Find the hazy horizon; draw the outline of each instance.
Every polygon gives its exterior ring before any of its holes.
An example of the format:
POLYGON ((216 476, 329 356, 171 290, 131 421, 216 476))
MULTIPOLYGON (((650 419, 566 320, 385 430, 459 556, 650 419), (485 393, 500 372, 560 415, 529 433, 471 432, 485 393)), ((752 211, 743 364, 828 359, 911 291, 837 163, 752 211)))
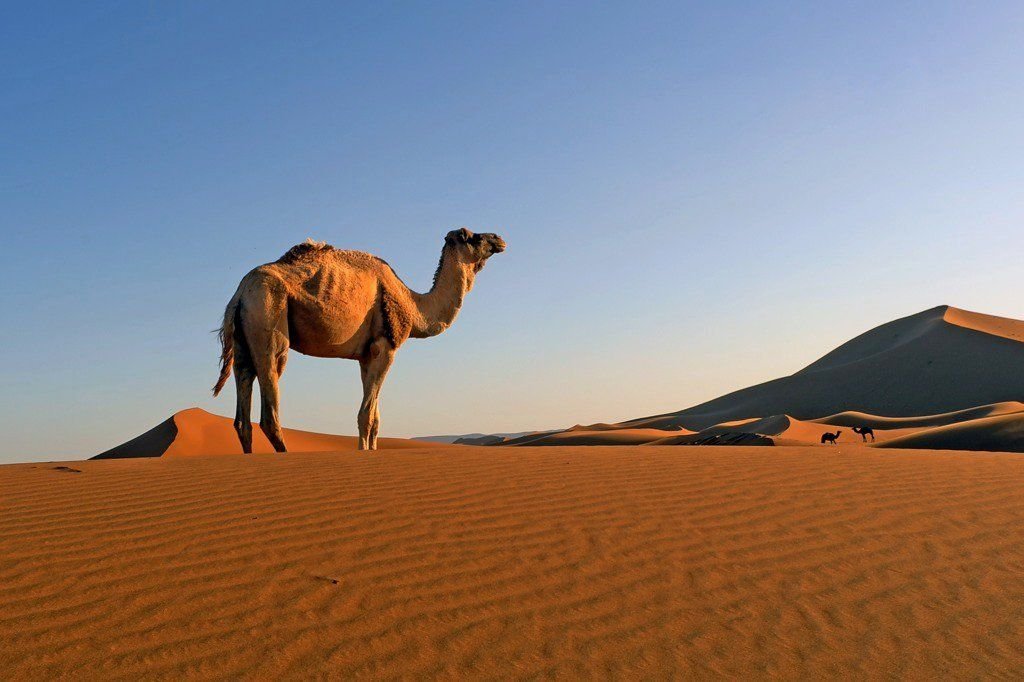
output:
MULTIPOLYGON (((234 412, 233 386, 213 400, 218 351, 214 330, 242 274, 308 237, 380 255, 414 290, 428 289, 446 231, 459 226, 502 234, 510 248, 487 263, 454 326, 442 336, 404 345, 381 393, 383 437, 547 429, 669 412, 796 371, 870 327, 945 304, 993 315, 1024 319, 1019 287, 1024 211, 1022 5, 1006 2, 979 8, 879 3, 846 8, 806 3, 779 8, 562 4, 552 8, 463 4, 357 8, 234 3, 147 8, 121 4, 8 9, 0 26, 4 89, 0 118, 6 134, 0 158, 4 242, 0 299, 8 316, 0 462, 91 457, 194 405, 224 416, 234 412)), ((360 393, 357 363, 291 354, 282 385, 282 420, 287 428, 353 434, 360 393)))

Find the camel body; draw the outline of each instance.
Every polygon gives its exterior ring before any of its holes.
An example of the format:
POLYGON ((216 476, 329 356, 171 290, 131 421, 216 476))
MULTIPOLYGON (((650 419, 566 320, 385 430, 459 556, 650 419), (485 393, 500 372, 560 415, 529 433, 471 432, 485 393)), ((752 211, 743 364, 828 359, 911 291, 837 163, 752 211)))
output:
POLYGON ((422 338, 438 335, 452 324, 478 272, 490 256, 504 250, 505 242, 495 234, 474 234, 465 228, 448 233, 432 289, 424 295, 411 291, 385 261, 367 253, 337 249, 322 243, 309 242, 295 246, 277 261, 257 267, 244 276, 226 309, 220 332, 222 346, 221 371, 213 395, 218 394, 233 371, 237 397, 235 426, 244 453, 251 453, 251 403, 253 382, 259 382, 262 403, 260 425, 277 452, 286 452, 280 425, 278 384, 290 350, 317 357, 359 360, 364 393, 357 419, 361 449, 375 449, 380 422, 378 404, 380 390, 396 351, 409 337, 422 338))
POLYGON ((874 442, 875 440, 874 430, 870 427, 852 427, 853 432, 862 436, 862 441, 865 442, 867 441, 867 436, 870 435, 871 437, 871 441, 874 442))

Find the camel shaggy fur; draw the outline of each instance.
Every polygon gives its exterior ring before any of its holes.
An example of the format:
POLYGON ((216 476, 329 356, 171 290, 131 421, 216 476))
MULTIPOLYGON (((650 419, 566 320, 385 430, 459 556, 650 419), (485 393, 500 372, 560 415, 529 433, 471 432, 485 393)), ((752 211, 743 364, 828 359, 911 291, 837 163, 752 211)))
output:
POLYGON ((357 417, 360 449, 376 450, 380 422, 378 402, 381 387, 398 348, 408 339, 438 336, 452 324, 477 275, 489 257, 504 250, 506 244, 497 234, 475 234, 464 228, 447 233, 431 291, 422 295, 409 289, 385 261, 367 253, 337 249, 329 245, 310 241, 293 247, 277 261, 257 267, 245 275, 226 308, 219 334, 222 349, 220 375, 213 390, 215 396, 222 390, 233 370, 237 396, 235 427, 244 453, 252 453, 251 407, 253 382, 258 380, 262 400, 260 426, 277 452, 286 452, 279 416, 279 382, 290 349, 315 357, 355 359, 360 363, 363 397, 357 417))

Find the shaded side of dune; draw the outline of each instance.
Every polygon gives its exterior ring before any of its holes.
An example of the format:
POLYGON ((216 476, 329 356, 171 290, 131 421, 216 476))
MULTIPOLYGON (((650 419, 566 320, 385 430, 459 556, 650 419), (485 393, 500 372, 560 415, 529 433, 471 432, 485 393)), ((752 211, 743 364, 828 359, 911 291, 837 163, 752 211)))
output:
POLYGON ((453 445, 468 445, 485 446, 496 445, 502 443, 507 439, 503 436, 497 435, 481 435, 483 436, 471 437, 459 437, 453 441, 453 445))
POLYGON ((668 437, 645 443, 645 445, 682 445, 705 446, 775 446, 775 440, 771 437, 761 434, 754 433, 722 431, 715 433, 699 433, 668 437))
POLYGON ((124 443, 92 457, 91 459, 149 458, 162 456, 177 438, 178 430, 174 415, 155 427, 124 443))

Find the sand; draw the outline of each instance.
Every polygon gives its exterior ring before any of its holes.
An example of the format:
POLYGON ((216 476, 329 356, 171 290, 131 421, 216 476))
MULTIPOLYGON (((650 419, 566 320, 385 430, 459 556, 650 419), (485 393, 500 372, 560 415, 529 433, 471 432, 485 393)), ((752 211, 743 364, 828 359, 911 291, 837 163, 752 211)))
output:
POLYGON ((437 677, 487 679, 550 677, 885 677, 944 678, 1019 677, 1024 667, 1024 457, 1018 455, 878 450, 856 445, 831 448, 626 447, 459 448, 454 447, 361 453, 149 458, 2 466, 0 470, 0 668, 10 680, 181 678, 437 677))

